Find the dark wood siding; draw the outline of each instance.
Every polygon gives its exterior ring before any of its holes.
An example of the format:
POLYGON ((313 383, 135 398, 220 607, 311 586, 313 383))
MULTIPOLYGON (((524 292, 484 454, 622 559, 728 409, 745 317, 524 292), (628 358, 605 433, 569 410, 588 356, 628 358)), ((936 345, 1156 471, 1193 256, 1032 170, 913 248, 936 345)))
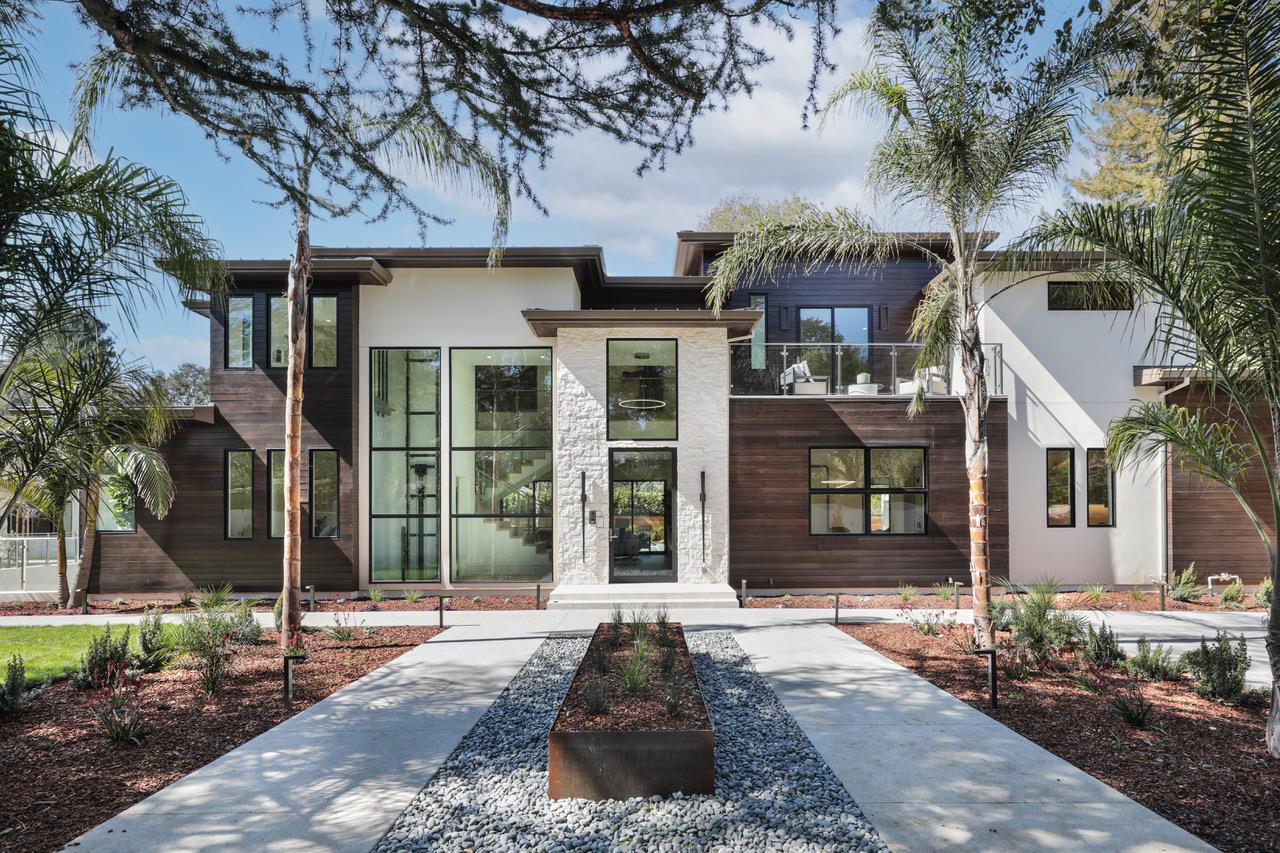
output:
POLYGON ((750 308, 750 294, 763 294, 767 296, 766 331, 768 342, 787 343, 799 341, 798 309, 802 307, 846 306, 871 306, 871 342, 905 343, 912 316, 927 282, 935 276, 937 269, 930 262, 918 257, 903 257, 868 270, 855 270, 847 266, 831 265, 779 276, 777 283, 735 291, 729 302, 729 308, 750 308), (788 318, 787 329, 781 328, 784 310, 788 318))
MULTIPOLYGON (((1223 572, 1239 575, 1244 583, 1257 584, 1270 573, 1266 553, 1260 538, 1232 493, 1225 487, 1203 479, 1192 469, 1180 463, 1177 453, 1173 453, 1169 469, 1168 537, 1170 552, 1169 573, 1181 572, 1194 561, 1199 579, 1223 572)), ((1276 534, 1271 518, 1271 505, 1263 475, 1255 471, 1245 479, 1245 493, 1250 505, 1263 521, 1274 541, 1276 534)), ((1189 390, 1173 394, 1173 402, 1215 412, 1214 403, 1203 390, 1189 390)), ((1267 441, 1271 442, 1271 430, 1266 412, 1259 410, 1253 419, 1267 441)), ((1242 428, 1236 433, 1240 440, 1247 440, 1246 432, 1242 428)))
MULTIPOLYGON (((923 414, 908 420, 904 400, 756 399, 734 398, 730 404, 730 576, 735 589, 744 578, 750 588, 809 589, 892 587, 904 582, 924 587, 951 577, 965 584, 968 577, 968 485, 964 459, 963 426, 958 400, 934 400, 923 414), (809 534, 808 448, 822 446, 922 446, 927 448, 928 481, 928 532, 921 536, 815 536, 809 534)), ((1004 400, 995 400, 990 408, 990 531, 993 577, 1008 576, 1008 529, 1007 410, 1004 400)))
MULTIPOLYGON (((280 282, 241 282, 235 294, 255 296, 254 369, 224 369, 224 316, 216 304, 211 321, 211 396, 217 408, 214 424, 186 423, 163 448, 176 484, 176 500, 166 519, 157 519, 139 506, 137 532, 100 534, 89 588, 95 592, 170 591, 226 582, 243 591, 274 591, 282 585, 282 541, 268 538, 270 501, 267 450, 283 448, 286 369, 268 367, 268 297, 281 294, 280 282), (224 452, 229 449, 254 450, 254 537, 250 540, 224 539, 224 452)), ((315 282, 311 293, 338 295, 339 364, 335 369, 307 368, 304 387, 302 471, 303 530, 302 547, 303 584, 314 584, 321 590, 349 590, 357 587, 358 520, 361 509, 356 486, 357 373, 358 353, 356 292, 349 282, 315 282), (339 454, 340 538, 310 539, 308 450, 332 447, 339 454)))

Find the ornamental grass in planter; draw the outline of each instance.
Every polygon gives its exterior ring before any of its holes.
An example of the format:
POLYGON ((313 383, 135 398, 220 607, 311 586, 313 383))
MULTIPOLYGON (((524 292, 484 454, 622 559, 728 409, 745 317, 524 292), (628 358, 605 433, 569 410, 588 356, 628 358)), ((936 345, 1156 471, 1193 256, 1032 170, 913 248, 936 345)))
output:
POLYGON ((655 623, 634 618, 598 626, 548 736, 549 798, 620 799, 675 794, 709 794, 714 792, 714 730, 703 699, 681 626, 662 619, 655 623))

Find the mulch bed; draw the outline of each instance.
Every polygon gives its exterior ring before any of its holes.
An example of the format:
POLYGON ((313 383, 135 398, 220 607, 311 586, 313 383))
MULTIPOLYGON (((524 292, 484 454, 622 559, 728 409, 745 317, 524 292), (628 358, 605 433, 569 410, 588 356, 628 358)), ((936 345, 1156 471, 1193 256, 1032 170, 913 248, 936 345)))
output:
MULTIPOLYGON (((1099 599, 1091 598, 1086 592, 1067 592, 1057 596, 1054 603, 1061 609, 1088 610, 1159 611, 1159 597, 1157 593, 1147 592, 1137 599, 1128 592, 1109 592, 1099 599)), ((753 608, 795 608, 834 609, 833 595, 794 595, 780 594, 772 596, 749 596, 747 606, 753 608)), ((1254 595, 1250 594, 1245 596, 1242 608, 1223 608, 1218 596, 1205 596, 1195 602, 1177 602, 1167 597, 1165 609, 1171 611, 1188 611, 1265 612, 1265 608, 1259 606, 1254 595)), ((901 596, 896 592, 870 594, 843 593, 840 599, 841 609, 897 609, 905 606, 901 596)), ((907 603, 911 609, 936 609, 951 610, 957 608, 956 600, 945 601, 937 595, 921 593, 910 598, 907 603)), ((958 607, 966 610, 972 606, 971 595, 961 595, 958 607)), ((999 589, 993 591, 993 597, 1000 597, 999 589)))
POLYGON ((307 636, 310 659, 295 670, 294 707, 286 709, 281 698, 281 671, 277 634, 268 630, 259 645, 236 648, 232 672, 221 695, 211 698, 200 692, 195 671, 174 668, 138 677, 151 731, 140 746, 119 746, 103 736, 84 708, 89 695, 60 680, 29 700, 17 713, 0 719, 0 851, 52 851, 105 820, 267 730, 441 632, 435 627, 377 628, 351 641, 332 640, 319 633, 307 636))
POLYGON ((1276 851, 1280 846, 1280 763, 1269 758, 1264 743, 1266 707, 1229 706, 1199 698, 1188 682, 1144 682, 1145 697, 1155 706, 1153 728, 1143 732, 1126 724, 1104 695, 1093 693, 1056 674, 1040 674, 1018 682, 1002 679, 998 711, 987 708, 986 659, 960 653, 954 643, 962 628, 946 630, 942 636, 928 637, 906 624, 880 625, 842 625, 840 629, 1216 847, 1230 851, 1276 851))
POLYGON ((667 641, 675 654, 670 674, 662 672, 660 664, 665 649, 658 624, 646 625, 649 652, 650 678, 645 686, 634 692, 626 691, 615 672, 632 656, 634 640, 629 627, 623 628, 615 641, 611 624, 599 625, 553 725, 555 731, 675 731, 704 730, 712 727, 700 691, 681 625, 671 622, 667 627, 667 641), (588 707, 584 694, 592 683, 604 679, 608 696, 608 711, 596 715, 588 707), (680 712, 673 716, 667 709, 668 689, 674 681, 680 697, 680 712), (601 656, 607 661, 608 675, 601 675, 596 662, 601 656))
MULTIPOLYGON (((336 599, 333 593, 317 593, 317 612, 435 611, 438 606, 435 598, 425 596, 412 603, 401 598, 389 597, 380 602, 372 602, 366 595, 354 600, 349 594, 336 599)), ((534 610, 535 596, 514 595, 510 596, 485 595, 481 596, 459 593, 446 599, 443 609, 459 611, 485 611, 534 610)), ((141 614, 150 609, 157 609, 165 613, 181 613, 196 612, 196 608, 182 607, 176 599, 115 599, 92 601, 89 610, 89 614, 141 614)), ((0 602, 0 617, 11 615, 33 616, 62 615, 80 615, 79 608, 63 609, 50 602, 0 602)), ((271 612, 275 596, 264 595, 253 609, 259 612, 271 612)), ((307 593, 303 592, 303 611, 307 611, 307 593)), ((545 609, 548 592, 543 594, 541 605, 545 609)))

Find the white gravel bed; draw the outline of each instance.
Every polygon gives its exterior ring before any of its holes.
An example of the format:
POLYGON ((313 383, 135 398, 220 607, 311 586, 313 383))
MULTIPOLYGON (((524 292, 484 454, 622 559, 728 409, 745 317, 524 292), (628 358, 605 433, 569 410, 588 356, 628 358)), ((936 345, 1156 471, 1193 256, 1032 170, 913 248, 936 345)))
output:
POLYGON ((374 848, 379 853, 406 851, 676 851, 887 851, 855 803, 729 633, 688 634, 687 639, 716 732, 716 794, 616 801, 550 800, 547 796, 547 733, 588 644, 586 637, 553 636, 545 641, 374 848))

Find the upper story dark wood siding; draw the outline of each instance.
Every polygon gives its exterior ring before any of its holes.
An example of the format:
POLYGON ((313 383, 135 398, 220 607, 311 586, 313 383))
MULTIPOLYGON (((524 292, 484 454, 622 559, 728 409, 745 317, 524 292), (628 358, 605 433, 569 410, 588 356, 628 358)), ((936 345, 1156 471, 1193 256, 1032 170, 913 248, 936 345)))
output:
POLYGON ((799 341, 798 308, 864 306, 870 308, 870 341, 884 343, 906 342, 911 319, 925 286, 938 271, 935 265, 921 257, 901 257, 867 270, 857 270, 843 265, 825 265, 812 270, 800 270, 780 275, 776 283, 740 289, 731 296, 729 308, 749 308, 752 293, 764 295, 766 299, 766 333, 768 342, 789 343, 799 341))
MULTIPOLYGON (((212 306, 210 326, 210 391, 217 410, 214 424, 187 423, 163 448, 176 485, 175 503, 166 519, 156 519, 139 506, 137 532, 102 534, 94 554, 90 590, 101 593, 174 590, 227 582, 238 590, 264 592, 281 588, 282 540, 269 538, 270 518, 268 450, 283 448, 286 369, 268 367, 268 299, 283 292, 283 280, 259 278, 238 282, 233 295, 251 295, 254 300, 253 368, 225 368, 225 308, 216 303, 212 306), (241 449, 254 452, 254 538, 225 539, 225 451, 241 449)), ((358 290, 347 280, 317 279, 311 293, 338 297, 338 363, 336 368, 307 367, 305 374, 302 447, 302 582, 333 591, 357 588, 359 498, 355 441, 358 421, 358 290), (339 455, 339 539, 310 538, 310 455, 312 449, 334 449, 339 455)))

